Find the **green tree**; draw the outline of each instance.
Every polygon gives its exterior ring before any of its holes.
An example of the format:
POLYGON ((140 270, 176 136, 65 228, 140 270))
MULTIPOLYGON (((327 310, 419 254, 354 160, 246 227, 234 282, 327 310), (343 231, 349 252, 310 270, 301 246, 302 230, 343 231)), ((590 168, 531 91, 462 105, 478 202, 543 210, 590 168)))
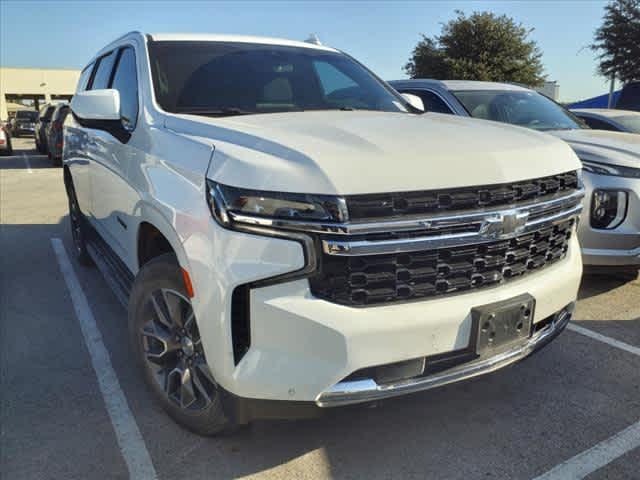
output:
POLYGON ((534 40, 530 40, 529 36, 533 29, 528 29, 511 18, 505 15, 498 16, 489 12, 475 12, 467 17, 462 11, 456 11, 457 17, 443 25, 441 34, 432 38, 422 35, 422 39, 413 50, 412 56, 403 69, 413 78, 455 79, 515 82, 533 86, 541 84, 544 80, 541 58, 542 54, 534 40))
POLYGON ((640 0, 613 0, 605 8, 605 13, 601 27, 595 32, 595 40, 591 47, 593 51, 599 52, 598 59, 599 63, 598 72, 608 78, 614 76, 623 82, 640 79, 640 0))

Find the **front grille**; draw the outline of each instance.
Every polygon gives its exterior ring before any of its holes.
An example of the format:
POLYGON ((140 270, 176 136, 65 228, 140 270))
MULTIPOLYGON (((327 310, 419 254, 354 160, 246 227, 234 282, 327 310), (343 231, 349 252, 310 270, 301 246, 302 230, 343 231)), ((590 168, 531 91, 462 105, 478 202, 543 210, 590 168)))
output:
POLYGON ((452 211, 511 205, 527 201, 535 200, 552 194, 578 189, 578 177, 576 171, 519 182, 485 186, 477 186, 452 189, 391 193, 354 195, 345 197, 350 220, 361 220, 452 211))
POLYGON ((566 256, 574 218, 506 240, 494 241, 465 246, 449 247, 414 252, 359 256, 339 256, 322 254, 320 273, 309 279, 311 290, 314 296, 339 304, 351 306, 362 306, 416 299, 475 289, 500 283, 546 266, 566 256))

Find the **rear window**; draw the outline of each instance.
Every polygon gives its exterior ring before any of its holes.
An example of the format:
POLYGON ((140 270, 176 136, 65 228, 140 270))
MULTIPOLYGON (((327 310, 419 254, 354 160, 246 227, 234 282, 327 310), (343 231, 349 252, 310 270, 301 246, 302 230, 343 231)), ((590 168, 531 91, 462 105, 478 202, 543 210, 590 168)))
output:
POLYGON ((18 111, 16 114, 16 118, 21 119, 26 119, 34 121, 36 120, 38 116, 38 112, 34 111, 18 111))

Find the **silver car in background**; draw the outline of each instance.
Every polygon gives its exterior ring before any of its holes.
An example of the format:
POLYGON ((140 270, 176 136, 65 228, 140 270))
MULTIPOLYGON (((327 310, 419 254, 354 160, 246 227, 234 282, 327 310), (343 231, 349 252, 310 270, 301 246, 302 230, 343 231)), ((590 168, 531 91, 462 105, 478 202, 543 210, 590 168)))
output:
POLYGON ((388 82, 399 92, 414 94, 421 98, 426 110, 432 112, 467 116, 511 124, 546 132, 564 140, 572 147, 583 163, 583 179, 587 192, 584 202, 584 209, 579 228, 579 235, 584 266, 607 271, 628 270, 635 272, 640 268, 640 135, 627 133, 590 129, 567 110, 550 99, 533 90, 512 84, 472 81, 446 81, 415 79, 388 82))
POLYGON ((592 129, 605 130, 640 134, 640 112, 612 109, 597 109, 571 109, 571 112, 582 120, 592 129))

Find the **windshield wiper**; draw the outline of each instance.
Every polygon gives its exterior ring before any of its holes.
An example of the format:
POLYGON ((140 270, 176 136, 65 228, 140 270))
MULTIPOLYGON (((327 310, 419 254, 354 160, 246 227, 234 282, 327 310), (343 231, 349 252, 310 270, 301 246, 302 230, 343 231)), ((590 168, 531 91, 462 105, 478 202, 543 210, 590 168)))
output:
POLYGON ((258 114, 259 112, 248 111, 233 107, 227 107, 218 109, 196 108, 177 108, 176 113, 199 115, 217 117, 223 117, 230 116, 243 115, 258 114))

